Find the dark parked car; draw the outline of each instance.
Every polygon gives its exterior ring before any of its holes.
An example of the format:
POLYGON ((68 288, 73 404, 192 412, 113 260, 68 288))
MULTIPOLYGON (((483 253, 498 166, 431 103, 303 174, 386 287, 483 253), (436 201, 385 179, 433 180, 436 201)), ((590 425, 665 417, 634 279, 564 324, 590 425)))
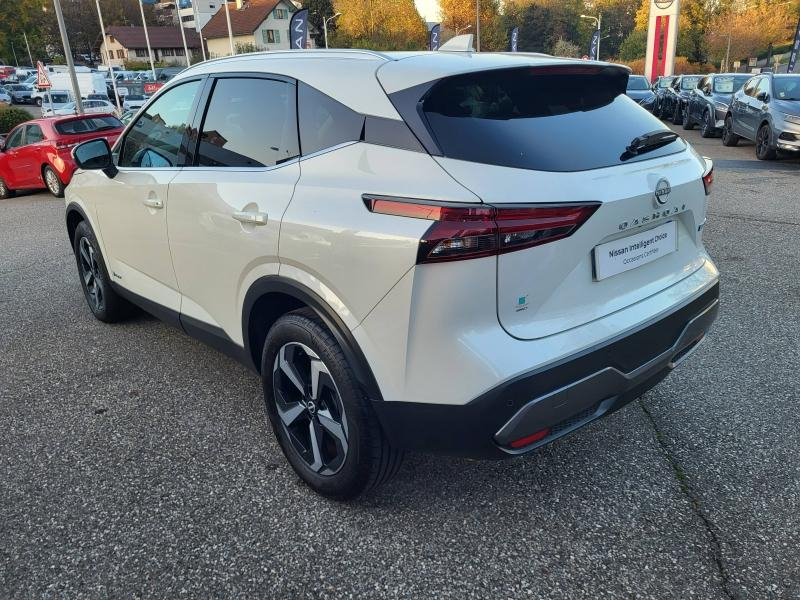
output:
POLYGON ((4 86, 6 92, 11 98, 13 104, 30 103, 32 92, 30 87, 26 85, 17 83, 12 83, 4 86))
POLYGON ((695 125, 699 125, 701 129, 701 136, 706 138, 715 136, 721 131, 732 97, 753 75, 747 74, 713 74, 702 78, 690 95, 684 112, 683 129, 692 129, 695 125))
POLYGON ((656 79, 652 85, 652 89, 655 95, 654 107, 652 112, 655 116, 664 118, 662 117, 666 116, 662 113, 663 99, 675 78, 675 76, 661 76, 656 79))
POLYGON ((644 107, 652 111, 655 99, 655 95, 646 77, 638 75, 629 76, 625 94, 644 107))
POLYGON ((683 115, 685 104, 688 102, 689 96, 702 78, 702 75, 679 75, 671 84, 664 95, 661 106, 661 116, 665 119, 670 120, 677 125, 681 125, 683 121, 683 115))
POLYGON ((766 160, 776 159, 778 151, 800 152, 800 75, 776 74, 768 73, 753 77, 734 95, 724 122, 722 141, 725 146, 735 146, 741 137, 755 142, 757 159, 766 160))

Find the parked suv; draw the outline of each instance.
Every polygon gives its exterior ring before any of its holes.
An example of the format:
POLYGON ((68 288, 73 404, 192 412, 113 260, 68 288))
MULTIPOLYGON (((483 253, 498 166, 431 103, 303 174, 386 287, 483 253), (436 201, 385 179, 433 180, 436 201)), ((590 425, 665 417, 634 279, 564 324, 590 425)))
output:
POLYGON ((667 90, 662 99, 661 112, 662 117, 671 120, 674 124, 681 125, 683 121, 684 108, 693 89, 696 87, 702 76, 698 75, 680 75, 675 78, 667 90))
POLYGON ((712 74, 701 79, 696 87, 689 96, 684 113, 683 128, 688 130, 699 124, 702 137, 712 137, 718 134, 724 124, 724 119, 729 107, 733 94, 737 92, 752 75, 746 74, 712 74))
POLYGON ((80 167, 66 193, 66 222, 86 300, 98 320, 122 320, 135 304, 221 349, 261 374, 268 416, 284 454, 301 478, 319 493, 351 498, 394 474, 406 449, 425 450, 483 458, 503 458, 527 453, 625 405, 658 382, 697 347, 716 317, 719 273, 701 243, 712 167, 682 140, 626 95, 627 67, 534 56, 458 53, 388 53, 340 51, 252 54, 202 63, 185 70, 155 95, 135 117, 111 151, 103 140, 82 144, 73 151, 80 167))
POLYGON ((772 160, 777 158, 778 151, 795 153, 800 152, 800 75, 773 74, 769 73, 753 77, 734 95, 724 122, 722 141, 725 146, 735 146, 741 137, 756 142, 756 157, 761 160, 772 160))

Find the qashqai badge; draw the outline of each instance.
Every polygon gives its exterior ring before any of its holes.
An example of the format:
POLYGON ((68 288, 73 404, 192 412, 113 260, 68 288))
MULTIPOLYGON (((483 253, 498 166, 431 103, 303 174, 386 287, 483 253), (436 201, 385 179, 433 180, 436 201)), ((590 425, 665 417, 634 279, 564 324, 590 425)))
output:
POLYGON ((655 206, 657 207, 666 204, 669 195, 671 191, 671 187, 669 182, 666 178, 661 178, 658 182, 655 189, 654 196, 655 206))

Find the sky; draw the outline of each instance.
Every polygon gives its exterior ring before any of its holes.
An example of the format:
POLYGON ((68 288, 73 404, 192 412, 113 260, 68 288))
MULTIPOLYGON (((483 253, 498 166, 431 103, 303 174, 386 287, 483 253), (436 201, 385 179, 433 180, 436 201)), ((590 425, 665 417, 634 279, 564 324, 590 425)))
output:
POLYGON ((437 22, 440 20, 438 0, 415 0, 415 3, 417 10, 426 22, 437 22))

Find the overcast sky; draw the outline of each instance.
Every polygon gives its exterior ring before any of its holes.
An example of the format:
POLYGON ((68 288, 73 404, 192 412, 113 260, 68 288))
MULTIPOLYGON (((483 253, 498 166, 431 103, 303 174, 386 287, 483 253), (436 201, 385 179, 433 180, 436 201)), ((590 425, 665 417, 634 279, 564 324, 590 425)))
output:
POLYGON ((440 19, 438 1, 436 0, 415 0, 415 4, 418 11, 426 22, 438 22, 440 19))

